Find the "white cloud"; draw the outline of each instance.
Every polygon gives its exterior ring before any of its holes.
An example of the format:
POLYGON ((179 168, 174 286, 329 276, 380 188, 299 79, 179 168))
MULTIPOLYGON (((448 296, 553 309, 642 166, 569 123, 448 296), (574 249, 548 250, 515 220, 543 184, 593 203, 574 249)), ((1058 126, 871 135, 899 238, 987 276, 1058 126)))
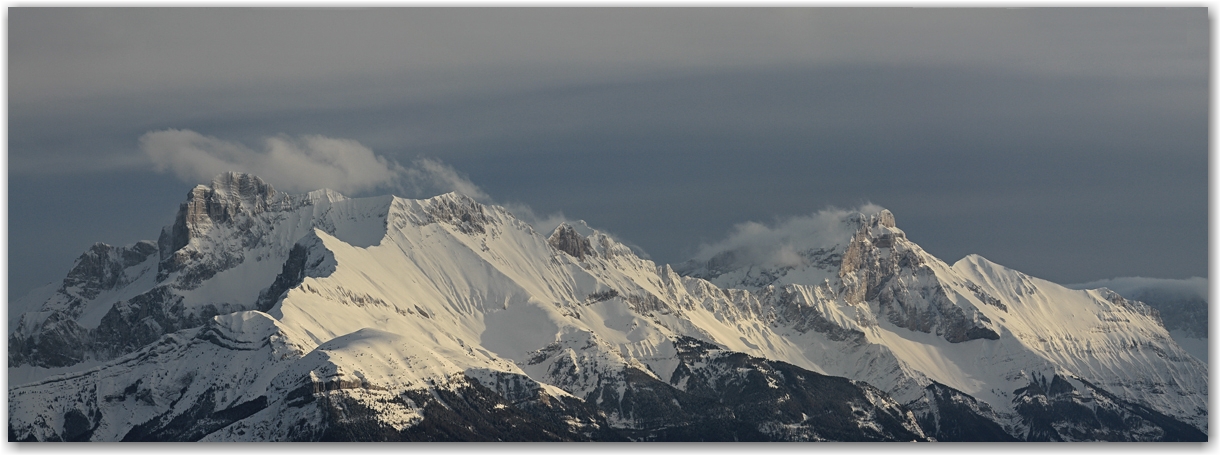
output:
POLYGON ((407 176, 408 170, 353 140, 330 138, 318 135, 307 135, 299 137, 276 136, 264 139, 262 150, 257 150, 241 144, 203 135, 190 130, 167 129, 144 134, 139 140, 141 149, 159 172, 170 171, 182 180, 192 183, 208 182, 216 175, 228 171, 244 172, 256 175, 283 191, 303 192, 326 188, 345 193, 354 193, 381 188, 395 188, 407 176))
POLYGON ((844 221, 852 214, 859 212, 870 216, 881 211, 881 207, 870 203, 853 210, 841 209, 832 207, 804 216, 798 216, 778 221, 773 226, 751 221, 736 225, 725 239, 698 247, 695 260, 705 261, 722 252, 733 251, 740 263, 768 264, 776 266, 794 266, 802 263, 798 252, 816 248, 829 247, 849 239, 854 232, 855 226, 844 221))
POLYGON ((374 190, 386 190, 410 197, 427 197, 446 192, 458 192, 488 204, 492 200, 482 189, 448 165, 432 158, 417 158, 408 167, 375 153, 355 140, 309 135, 297 137, 277 136, 264 138, 262 149, 255 149, 242 144, 200 134, 190 130, 170 129, 145 133, 139 140, 141 149, 157 171, 174 173, 177 177, 189 183, 204 183, 223 172, 236 171, 256 175, 280 190, 298 193, 327 188, 349 195, 374 190))

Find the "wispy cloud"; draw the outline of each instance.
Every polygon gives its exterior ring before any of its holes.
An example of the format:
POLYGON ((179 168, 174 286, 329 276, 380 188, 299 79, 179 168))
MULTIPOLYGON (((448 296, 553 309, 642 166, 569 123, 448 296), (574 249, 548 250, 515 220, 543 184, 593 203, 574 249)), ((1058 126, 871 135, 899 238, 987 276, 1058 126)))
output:
POLYGON ((268 137, 263 139, 261 149, 187 130, 168 129, 145 133, 139 140, 141 150, 157 171, 170 172, 187 183, 204 183, 218 174, 228 171, 246 172, 260 177, 278 189, 290 192, 304 192, 325 188, 348 194, 382 190, 409 197, 427 197, 446 192, 458 192, 488 204, 492 200, 480 187, 450 166, 436 159, 421 157, 404 166, 393 160, 377 154, 355 140, 313 135, 268 137))
POLYGON ((750 221, 736 225, 725 239, 700 246, 694 260, 706 260, 723 252, 734 252, 738 262, 779 266, 796 266, 802 262, 798 252, 813 248, 828 247, 844 241, 854 233, 856 226, 845 222, 850 215, 857 212, 871 215, 879 212, 882 207, 869 203, 855 209, 828 208, 805 216, 798 216, 780 220, 771 225, 750 221))
POLYGON ((296 137, 279 136, 264 138, 261 150, 238 143, 200 134, 190 130, 167 129, 144 134, 139 141, 141 149, 159 172, 171 172, 181 179, 191 183, 208 181, 215 175, 228 171, 239 171, 257 175, 281 190, 300 193, 326 187, 346 194, 382 188, 394 188, 407 176, 408 170, 353 140, 311 135, 296 137))
POLYGON ((414 160, 411 167, 405 169, 404 173, 405 183, 409 188, 414 196, 430 196, 437 193, 456 192, 463 194, 483 203, 491 203, 492 201, 489 195, 473 182, 450 166, 442 162, 431 158, 422 157, 414 160))
POLYGON ((533 226, 536 231, 544 235, 548 235, 557 227, 563 223, 574 224, 575 220, 569 218, 561 211, 543 215, 537 214, 529 205, 518 202, 511 202, 509 203, 500 204, 517 218, 533 226))

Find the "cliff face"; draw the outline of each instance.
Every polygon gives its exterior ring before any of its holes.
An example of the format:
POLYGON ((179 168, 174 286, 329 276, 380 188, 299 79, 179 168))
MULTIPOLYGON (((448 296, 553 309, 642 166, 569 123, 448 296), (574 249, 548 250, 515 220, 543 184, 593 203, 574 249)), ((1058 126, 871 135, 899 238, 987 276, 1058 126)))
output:
POLYGON ((292 210, 292 199, 276 192, 271 186, 255 176, 231 172, 219 175, 210 186, 198 185, 188 193, 186 202, 181 204, 174 224, 163 229, 158 242, 160 261, 158 268, 158 279, 163 280, 172 273, 181 272, 175 286, 182 289, 192 289, 208 278, 241 262, 244 258, 242 252, 259 246, 265 232, 257 217, 265 212, 292 210), (218 230, 242 233, 237 244, 218 245, 203 240, 218 230), (198 266, 186 271, 192 265, 198 266))
POLYGON ((999 336, 991 320, 968 303, 959 304, 951 298, 930 264, 934 259, 906 238, 905 233, 896 228, 893 215, 886 209, 867 220, 852 237, 843 255, 838 275, 845 288, 844 296, 850 303, 875 302, 881 315, 898 327, 937 335, 952 343, 981 339, 996 340, 999 336))

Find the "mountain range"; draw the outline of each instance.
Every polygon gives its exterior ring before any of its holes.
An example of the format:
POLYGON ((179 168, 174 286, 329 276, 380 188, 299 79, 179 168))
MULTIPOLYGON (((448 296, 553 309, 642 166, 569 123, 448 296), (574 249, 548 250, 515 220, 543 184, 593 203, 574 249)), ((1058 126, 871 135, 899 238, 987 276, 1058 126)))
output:
POLYGON ((391 196, 352 199, 330 190, 287 195, 249 174, 227 173, 190 190, 173 223, 157 239, 119 247, 98 243, 82 254, 64 280, 36 290, 9 306, 9 441, 287 441, 589 440, 604 441, 1207 441, 1207 365, 1175 343, 1159 310, 1105 288, 1075 290, 1004 267, 975 254, 949 264, 925 252, 899 229, 893 213, 880 208, 822 212, 812 234, 765 248, 729 246, 677 265, 655 264, 605 233, 575 221, 542 233, 508 211, 453 192, 418 201, 391 196))

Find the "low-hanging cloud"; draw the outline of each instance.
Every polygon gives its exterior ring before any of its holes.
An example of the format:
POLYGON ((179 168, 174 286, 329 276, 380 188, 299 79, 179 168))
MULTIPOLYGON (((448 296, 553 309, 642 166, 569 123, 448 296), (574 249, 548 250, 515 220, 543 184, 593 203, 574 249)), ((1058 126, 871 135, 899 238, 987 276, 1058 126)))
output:
POLYGON ((261 150, 188 130, 169 129, 145 133, 139 140, 140 147, 157 171, 170 172, 188 183, 203 183, 224 172, 235 171, 256 175, 282 191, 303 192, 326 188, 349 194, 383 190, 411 197, 427 197, 446 192, 459 192, 482 202, 491 202, 490 198, 483 190, 450 166, 435 159, 423 157, 414 159, 407 167, 376 153, 355 140, 313 135, 291 137, 282 135, 264 138, 261 150))
POLYGON ((331 138, 318 135, 307 135, 298 137, 278 136, 264 138, 262 149, 254 149, 238 143, 200 134, 190 130, 168 129, 144 134, 139 141, 141 149, 159 172, 169 171, 185 181, 195 183, 208 181, 217 174, 228 171, 244 172, 257 175, 283 191, 302 192, 323 188, 328 188, 344 193, 354 193, 381 188, 397 187, 408 172, 405 168, 353 140, 331 138))
POLYGON ((1070 284, 1065 286, 1074 289, 1088 289, 1107 288, 1127 298, 1136 299, 1142 299, 1148 294, 1158 294, 1164 297, 1189 298, 1197 298, 1208 301, 1208 279, 1201 277, 1194 277, 1183 279, 1169 279, 1142 277, 1120 277, 1099 280, 1086 283, 1070 284))
POLYGON ((844 222, 849 215, 859 212, 868 215, 880 212, 882 207, 869 203, 855 209, 827 208, 806 216, 798 216, 781 220, 770 226, 753 221, 737 224, 725 239, 700 246, 694 260, 705 261, 721 253, 732 252, 737 262, 781 266, 795 266, 801 263, 799 252, 814 248, 829 247, 850 237, 854 232, 855 227, 844 222))

